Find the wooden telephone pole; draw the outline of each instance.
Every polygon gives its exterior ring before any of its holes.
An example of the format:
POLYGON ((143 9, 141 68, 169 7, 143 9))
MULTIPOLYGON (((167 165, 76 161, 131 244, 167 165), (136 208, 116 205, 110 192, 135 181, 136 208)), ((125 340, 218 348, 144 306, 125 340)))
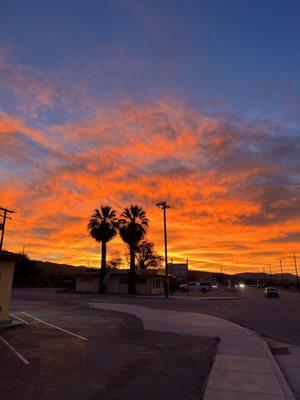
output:
POLYGON ((0 250, 1 252, 3 247, 4 235, 5 229, 6 219, 11 219, 11 217, 8 217, 7 214, 10 213, 14 213, 14 211, 1 207, 0 206, 0 211, 4 212, 3 213, 2 218, 2 222, 0 224, 1 237, 0 240, 0 250))

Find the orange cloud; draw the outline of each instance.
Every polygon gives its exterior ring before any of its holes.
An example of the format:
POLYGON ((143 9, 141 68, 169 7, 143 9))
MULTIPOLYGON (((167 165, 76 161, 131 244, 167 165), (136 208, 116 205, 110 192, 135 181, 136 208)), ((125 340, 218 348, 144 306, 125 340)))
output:
MULTIPOLYGON (((30 257, 76 264, 99 265, 99 246, 89 238, 86 228, 88 218, 93 209, 102 204, 110 204, 121 213, 123 207, 136 203, 146 208, 151 224, 148 238, 154 241, 158 250, 162 251, 162 215, 155 205, 158 200, 165 199, 172 205, 168 215, 170 257, 177 259, 189 258, 192 268, 216 270, 222 265, 232 272, 242 269, 252 270, 277 261, 278 255, 288 255, 290 251, 300 251, 297 235, 300 231, 299 187, 295 183, 295 170, 286 162, 285 153, 288 145, 290 158, 299 150, 294 142, 274 140, 266 125, 238 128, 230 124, 221 116, 207 116, 198 110, 191 109, 182 102, 160 99, 156 101, 133 102, 129 100, 120 102, 116 107, 101 106, 93 108, 93 116, 85 120, 48 125, 38 129, 32 128, 30 121, 1 112, 0 119, 1 159, 1 187, 0 204, 16 210, 13 220, 8 223, 7 229, 17 242, 7 235, 6 246, 12 250, 20 250, 20 243, 25 243, 30 257)), ((51 84, 37 99, 38 103, 50 107, 56 94, 51 84)), ((32 90, 39 92, 39 86, 26 87, 27 83, 18 78, 13 83, 32 96, 32 90)), ((109 247, 110 251, 117 249, 125 251, 124 246, 118 238, 109 247)))

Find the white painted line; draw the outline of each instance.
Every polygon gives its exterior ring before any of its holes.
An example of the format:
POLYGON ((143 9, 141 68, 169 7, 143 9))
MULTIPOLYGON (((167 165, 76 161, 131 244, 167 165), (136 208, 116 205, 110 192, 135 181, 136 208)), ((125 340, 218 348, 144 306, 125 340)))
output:
POLYGON ((297 300, 292 298, 283 296, 283 298, 285 298, 291 301, 297 301, 297 300))
POLYGON ((280 297, 284 299, 287 299, 291 301, 298 301, 298 299, 293 298, 283 295, 281 294, 283 293, 279 293, 280 297))
POLYGON ((21 354, 14 348, 1 336, 0 335, 0 340, 11 350, 12 350, 14 354, 26 364, 28 365, 29 363, 29 361, 21 354))
POLYGON ((54 325, 40 319, 28 313, 24 312, 21 312, 24 314, 35 319, 40 322, 44 324, 54 328, 71 335, 81 339, 84 340, 88 340, 88 339, 84 337, 69 331, 54 325))
POLYGON ((19 317, 14 314, 10 313, 11 316, 26 324, 28 324, 30 323, 26 321, 19 317))

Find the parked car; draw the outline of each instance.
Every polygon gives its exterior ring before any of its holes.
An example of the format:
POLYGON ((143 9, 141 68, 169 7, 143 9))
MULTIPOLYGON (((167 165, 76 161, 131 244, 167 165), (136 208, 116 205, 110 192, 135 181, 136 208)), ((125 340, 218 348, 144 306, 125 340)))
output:
POLYGON ((212 286, 211 283, 207 282, 187 282, 189 283, 179 285, 179 290, 181 290, 183 292, 200 291, 203 293, 205 293, 212 290, 212 286))
POLYGON ((207 291, 211 291, 212 289, 212 284, 208 282, 199 282, 199 287, 202 293, 206 293, 207 291))
POLYGON ((267 287, 265 290, 265 295, 266 297, 279 298, 279 294, 277 289, 273 287, 267 287))

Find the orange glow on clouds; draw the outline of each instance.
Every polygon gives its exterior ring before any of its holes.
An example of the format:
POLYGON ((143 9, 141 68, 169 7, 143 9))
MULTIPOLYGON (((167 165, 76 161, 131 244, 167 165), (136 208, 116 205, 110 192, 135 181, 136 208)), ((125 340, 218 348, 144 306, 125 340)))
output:
MULTIPOLYGON (((148 238, 154 242, 158 251, 162 252, 162 214, 155 204, 164 198, 171 206, 168 215, 170 257, 178 261, 189 257, 191 268, 218 271, 221 265, 229 272, 259 269, 269 264, 276 264, 278 258, 300 249, 299 187, 288 183, 294 172, 281 157, 280 141, 270 134, 268 124, 254 123, 240 127, 228 122, 228 116, 221 115, 207 116, 200 110, 193 109, 185 103, 166 98, 157 100, 136 102, 129 99, 113 106, 101 105, 93 108, 89 117, 62 123, 32 124, 39 119, 30 108, 30 118, 1 112, 0 117, 1 161, 1 186, 0 205, 16 210, 12 221, 8 221, 5 246, 12 251, 21 251, 23 242, 31 258, 82 265, 99 265, 100 248, 88 235, 86 227, 89 216, 96 206, 111 205, 120 213, 125 206, 136 203, 145 208, 151 223, 148 238)), ((50 107, 57 93, 55 83, 47 81, 46 86, 13 76, 8 83, 22 100, 20 108, 23 112, 27 102, 33 95, 37 109, 50 107)), ((109 251, 125 252, 125 246, 117 238, 109 246, 109 251)), ((287 267, 292 272, 291 262, 287 258, 287 267)), ((87 100, 86 107, 92 107, 87 100)))

